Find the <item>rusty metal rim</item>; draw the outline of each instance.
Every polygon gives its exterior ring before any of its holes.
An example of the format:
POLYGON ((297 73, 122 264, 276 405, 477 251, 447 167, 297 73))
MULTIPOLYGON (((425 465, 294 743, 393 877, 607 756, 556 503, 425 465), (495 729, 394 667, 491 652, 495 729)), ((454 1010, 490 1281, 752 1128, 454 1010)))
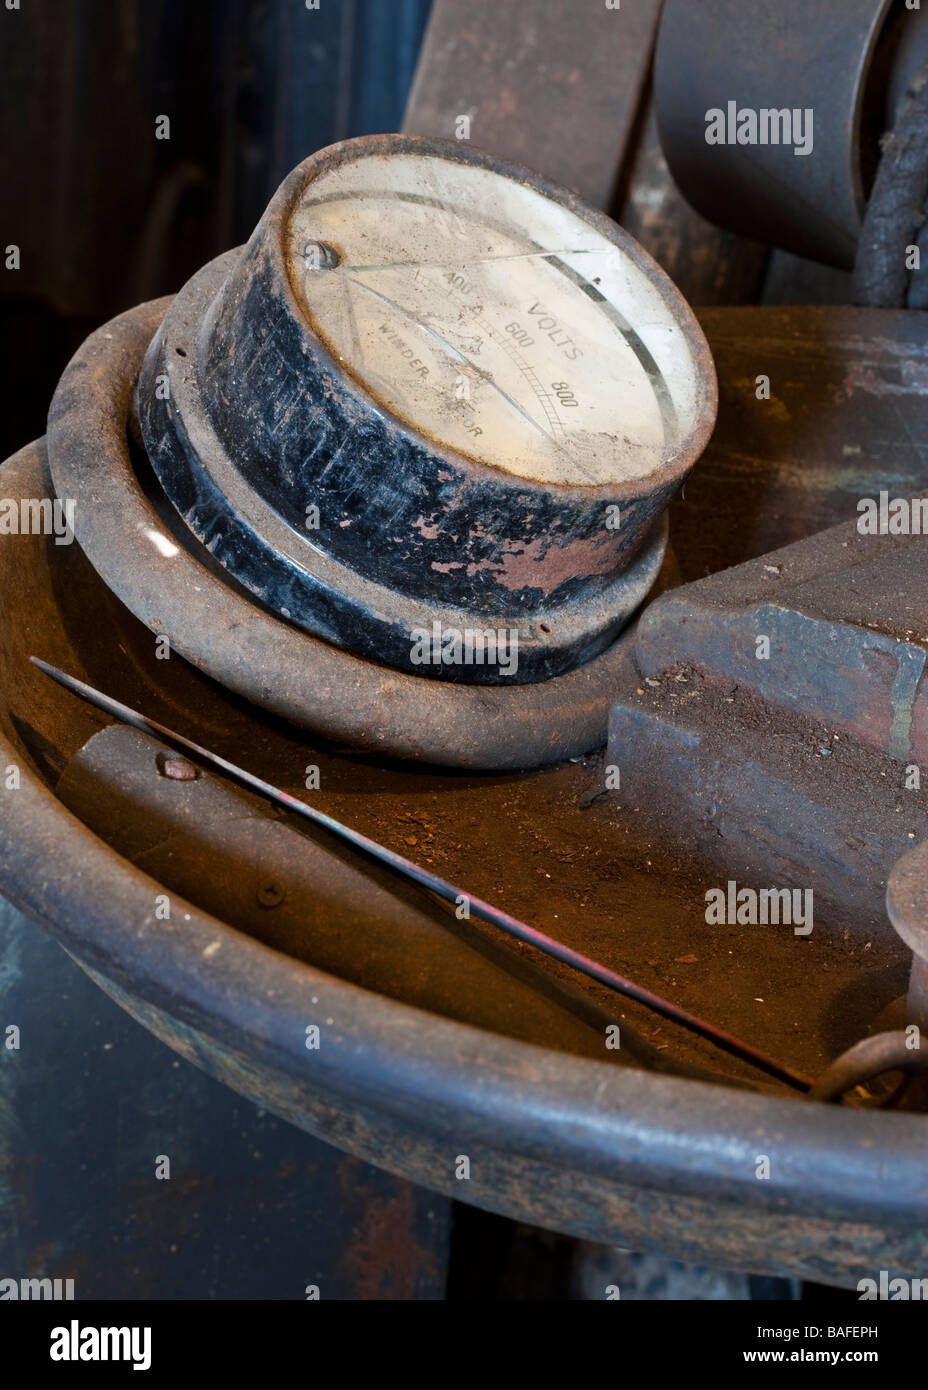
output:
MULTIPOLYGON (((175 897, 171 923, 152 920, 157 883, 116 854, 67 811, 29 769, 24 769, 15 818, 0 824, 0 861, 7 867, 3 889, 19 908, 48 927, 70 952, 136 997, 221 1041, 242 1045, 304 1085, 347 1099, 362 1110, 391 1115, 410 1130, 427 1127, 450 1141, 490 1145, 512 1162, 545 1160, 567 1173, 579 1171, 679 1196, 692 1194, 724 1203, 731 1221, 735 1204, 758 1211, 844 1220, 876 1219, 895 1226, 928 1221, 928 1173, 924 1160, 928 1118, 840 1109, 628 1071, 502 1038, 386 1000, 265 947, 175 897), (305 1050, 306 1023, 323 1024, 324 1046, 312 1054, 305 1050), (769 1182, 754 1178, 757 1153, 777 1155, 769 1182)), ((403 1153, 367 1156, 396 1172, 405 1172, 403 1153)), ((0 757, 21 757, 3 737, 0 757)))
MULTIPOLYGON (((427 680, 358 658, 276 618, 237 588, 217 577, 184 548, 169 558, 149 544, 140 561, 140 532, 164 532, 164 523, 142 489, 128 456, 127 423, 137 367, 171 300, 143 304, 106 324, 83 343, 64 373, 49 410, 48 461, 59 496, 93 499, 96 505, 78 505, 74 522, 77 542, 108 587, 150 630, 168 635, 175 650, 226 687, 299 726, 375 751, 450 766, 491 769, 527 768, 581 754, 605 742, 609 707, 626 647, 621 635, 604 653, 572 671, 535 684, 516 686, 471 686, 427 680)), ((641 583, 640 601, 645 598, 650 583, 641 583)))

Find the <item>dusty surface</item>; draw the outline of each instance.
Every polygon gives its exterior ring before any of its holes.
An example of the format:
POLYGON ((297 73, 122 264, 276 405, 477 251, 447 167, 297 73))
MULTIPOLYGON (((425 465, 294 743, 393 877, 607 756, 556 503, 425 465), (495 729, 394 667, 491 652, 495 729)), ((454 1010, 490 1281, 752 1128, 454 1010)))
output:
MULTIPOLYGON (((841 1049, 856 1040, 881 1009, 904 989, 906 968, 899 950, 883 941, 801 939, 764 928, 710 927, 705 922, 705 890, 719 881, 717 873, 696 858, 673 857, 660 837, 642 833, 640 810, 605 788, 602 753, 535 774, 466 775, 384 763, 315 742, 232 697, 178 658, 156 660, 154 638, 107 592, 75 547, 56 547, 18 537, 17 565, 10 569, 9 608, 28 615, 28 621, 4 625, 2 669, 6 672, 8 710, 3 720, 31 762, 52 784, 68 758, 105 720, 27 664, 32 651, 270 779, 454 881, 779 1057, 813 1075, 841 1049), (319 766, 319 790, 305 791, 306 767, 319 766)), ((619 1009, 657 1048, 715 1069, 738 1070, 717 1051, 638 1008, 619 1009)), ((589 984, 593 996, 614 1006, 612 995, 589 984)))
MULTIPOLYGON (((661 837, 643 832, 639 807, 606 788, 603 750, 552 769, 520 774, 466 775, 375 761, 354 752, 320 744, 277 721, 255 715, 177 659, 157 664, 136 644, 137 624, 119 609, 123 658, 102 683, 113 692, 410 858, 424 863, 465 890, 480 896, 813 1076, 836 1054, 861 1036, 877 1013, 906 988, 906 955, 887 934, 864 944, 841 932, 830 943, 822 935, 803 939, 772 927, 709 926, 705 920, 705 890, 719 882, 718 871, 696 854, 673 855, 661 837), (319 767, 319 789, 304 789, 308 766, 319 767), (161 699, 148 684, 145 669, 159 668, 161 699)), ((616 1016, 633 1024, 650 1043, 682 1059, 775 1087, 690 1034, 622 1000, 616 1016)), ((579 982, 594 998, 616 1010, 616 996, 590 981, 579 982)), ((544 958, 545 969, 578 983, 576 972, 544 958)), ((63 711, 73 717, 69 696, 60 691, 63 711)), ((530 947, 513 947, 538 959, 530 947)))
MULTIPOLYGON (((822 937, 802 939, 770 927, 708 926, 705 920, 705 890, 718 883, 718 872, 698 860, 668 855, 662 842, 639 832, 635 808, 604 788, 604 756, 600 753, 552 771, 491 779, 417 774, 320 758, 321 788, 314 802, 407 855, 420 857, 443 875, 681 1005, 738 1034, 792 1066, 814 1073, 864 1032, 870 1019, 906 987, 905 951, 887 942, 830 944, 822 937)), ((740 1069, 716 1051, 672 1025, 623 1000, 620 1011, 653 1044, 717 1069, 740 1069)), ((602 1002, 610 1003, 610 992, 588 981, 583 986, 602 1002)), ((551 961, 547 967, 568 977, 574 973, 551 961)))

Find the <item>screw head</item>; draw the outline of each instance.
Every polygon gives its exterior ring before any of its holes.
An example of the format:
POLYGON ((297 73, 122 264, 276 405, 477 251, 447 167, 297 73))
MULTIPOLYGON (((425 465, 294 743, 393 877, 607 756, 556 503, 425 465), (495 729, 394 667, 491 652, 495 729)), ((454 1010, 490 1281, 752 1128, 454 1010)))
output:
POLYGON ((283 901, 285 894, 280 885, 274 881, 270 881, 257 888, 256 899, 259 905, 265 908, 272 908, 277 906, 283 901))

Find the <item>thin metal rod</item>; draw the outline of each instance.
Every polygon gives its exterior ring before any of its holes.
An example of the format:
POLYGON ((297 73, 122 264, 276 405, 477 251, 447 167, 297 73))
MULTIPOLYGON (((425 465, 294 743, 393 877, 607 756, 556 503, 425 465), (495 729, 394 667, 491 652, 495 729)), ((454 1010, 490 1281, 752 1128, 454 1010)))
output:
POLYGON ((607 987, 639 1003, 795 1089, 807 1092, 814 1083, 751 1045, 622 976, 607 967, 496 908, 260 778, 34 656, 30 660, 55 681, 111 716, 187 751, 272 800, 329 831, 386 866, 453 904, 467 903, 469 913, 579 971, 607 987))

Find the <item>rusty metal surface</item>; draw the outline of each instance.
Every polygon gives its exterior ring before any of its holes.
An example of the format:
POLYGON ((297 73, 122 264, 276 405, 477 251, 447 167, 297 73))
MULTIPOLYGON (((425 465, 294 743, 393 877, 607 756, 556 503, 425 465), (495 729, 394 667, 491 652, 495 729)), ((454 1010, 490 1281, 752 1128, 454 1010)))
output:
POLYGON ((816 6, 813 23, 805 0, 781 0, 774 6, 746 8, 739 0, 666 0, 655 58, 655 89, 662 146, 673 173, 685 196, 702 214, 736 232, 848 269, 852 267, 878 137, 883 130, 883 101, 872 102, 867 86, 879 38, 892 0, 847 0, 816 6), (730 102, 736 109, 813 112, 813 139, 809 153, 800 155, 787 143, 706 143, 708 111, 728 112, 730 102))
POLYGON ((853 1285, 861 1273, 881 1267, 918 1271, 924 1258, 926 1219, 921 1210, 900 1221, 912 1180, 923 1193, 922 1145, 925 1121, 917 1116, 854 1115, 859 1142, 841 1153, 850 1131, 833 1121, 848 1119, 849 1111, 829 1109, 816 1142, 808 1132, 804 1145, 780 1106, 766 1111, 765 1120, 779 1128, 778 1144, 770 1145, 770 1132, 758 1116, 719 1109, 705 1115, 708 1125, 697 1124, 682 1095, 666 1096, 653 1083, 644 1115, 639 1097, 602 1095, 591 1114, 580 1096, 565 1104, 572 1077, 564 1073, 558 1080, 560 1125, 545 1122, 543 1076, 534 1068, 529 1094, 524 1080, 504 1097, 497 1091, 494 1058, 461 1055, 459 1061, 481 1070, 487 1084, 482 1110, 501 1102, 509 1114, 509 1145, 471 1114, 450 1117, 449 1097, 460 1094, 451 1075, 433 1057, 437 1084, 427 1097, 432 1124, 410 1133, 395 1113, 365 1109, 363 1127, 327 1095, 250 1055, 197 1031, 92 971, 97 984, 163 1041, 238 1092, 249 1095, 296 1124, 351 1149, 358 1142, 375 1149, 379 1164, 402 1171, 424 1186, 462 1195, 450 1175, 456 1153, 471 1157, 470 1203, 589 1239, 640 1250, 669 1249, 679 1258, 703 1259, 726 1269, 763 1270, 853 1285), (832 1174, 842 1191, 818 1181, 815 1196, 799 1210, 782 1189, 769 1201, 748 1204, 738 1181, 713 1184, 702 1159, 724 1146, 729 1152, 728 1168, 736 1170, 758 1146, 788 1157, 790 1177, 800 1181, 799 1163, 832 1174), (883 1145, 893 1145, 892 1181, 908 1169, 907 1194, 894 1193, 896 1211, 856 1209, 849 1220, 839 1218, 849 1179, 872 1184, 877 1163, 887 1177, 883 1145), (664 1136, 687 1171, 666 1182, 664 1136), (588 1148, 594 1129, 601 1137, 596 1161, 588 1148), (907 1129, 919 1138, 900 1151, 900 1140, 907 1129), (575 1131, 566 1151, 561 1145, 565 1125, 575 1131), (604 1108, 618 1104, 620 1112, 604 1123, 604 1108), (517 1153, 511 1148, 518 1128, 517 1153))
MULTIPOLYGON (((928 540, 914 515, 909 534, 872 533, 852 520, 673 590, 646 610, 636 631, 635 663, 618 692, 611 725, 609 758, 629 770, 629 790, 672 841, 694 840, 709 857, 733 873, 779 877, 783 882, 810 885, 837 930, 884 935, 883 890, 895 862, 928 832, 925 811, 909 772, 928 755, 928 698, 922 676, 928 657, 923 628, 928 540)), ((863 316, 850 322, 899 330, 890 338, 852 342, 844 360, 814 374, 808 405, 791 378, 780 389, 798 407, 779 423, 766 416, 776 449, 761 437, 762 466, 755 481, 767 535, 813 526, 827 495, 817 480, 794 475, 785 447, 802 460, 805 437, 821 458, 821 482, 834 478, 833 507, 853 512, 866 496, 877 519, 902 479, 925 488, 924 463, 918 440, 925 416, 918 351, 903 352, 902 341, 922 342, 921 320, 913 314, 863 316), (830 381, 842 387, 840 417, 820 419, 821 387, 830 381), (844 439, 854 439, 851 468, 834 473, 844 439), (907 430, 898 438, 900 397, 906 397, 907 430)), ((707 520, 706 496, 721 499, 726 463, 744 483, 752 474, 753 457, 741 458, 731 416, 715 460, 709 459, 709 491, 697 498, 697 517, 707 520)), ((768 401, 747 403, 749 381, 743 381, 736 419, 742 422, 768 401)), ((745 516, 737 495, 729 503, 732 515, 745 516)), ((695 558, 684 541, 680 550, 691 567, 695 558)), ((800 376, 802 359, 790 371, 800 376)))
MULTIPOLYGON (((103 838, 65 808, 50 788, 99 722, 23 670, 29 649, 61 661, 154 712, 180 704, 195 731, 239 742, 256 766, 283 759, 297 787, 307 756, 333 768, 341 804, 362 820, 427 788, 440 830, 428 831, 422 851, 470 856, 488 894, 533 872, 532 907, 567 918, 570 931, 727 1009, 822 1065, 854 1040, 905 965, 904 954, 876 930, 862 957, 840 940, 804 943, 803 969, 778 940, 758 950, 729 934, 728 963, 689 905, 709 879, 684 878, 663 833, 642 832, 638 807, 655 809, 655 745, 640 739, 641 788, 625 808, 604 810, 601 770, 558 769, 534 779, 464 779, 320 754, 229 693, 357 747, 468 766, 516 767, 564 758, 601 741, 609 702, 631 679, 644 707, 654 687, 639 688, 627 641, 530 705, 501 702, 485 688, 472 700, 420 701, 413 685, 285 628, 183 545, 174 556, 139 551, 147 528, 174 537, 151 480, 126 449, 130 391, 142 348, 165 310, 165 301, 107 325, 79 354, 66 411, 51 424, 99 505, 79 513, 82 538, 98 569, 41 541, 0 542, 0 576, 14 621, 0 636, 0 763, 21 766, 24 783, 0 818, 0 887, 52 932, 103 990, 174 1050, 214 1077, 305 1130, 431 1189, 571 1234, 739 1269, 793 1274, 848 1285, 882 1267, 921 1276, 928 1242, 925 1116, 854 1111, 655 1075, 492 1031, 492 1000, 391 997, 342 967, 333 950, 320 965, 299 953, 294 922, 281 938, 261 931, 260 914, 231 911, 220 891, 204 905, 193 862, 176 855, 175 920, 152 922, 152 896, 165 888, 171 844, 136 866, 116 847, 117 804, 82 807, 103 838), (152 673, 150 633, 166 633, 197 668, 152 673), (633 878, 605 832, 661 866, 633 878), (566 835, 555 789, 567 785, 574 818, 566 835), (772 1155, 771 1181, 756 1182, 757 1154, 772 1155), (525 848, 543 845, 546 879, 545 883, 525 848), (711 965, 689 981, 694 944, 711 965), (322 1047, 305 1049, 306 1025, 320 1026, 322 1047), (454 1177, 459 1154, 472 1161, 467 1185, 454 1177)), ((847 319, 789 321, 779 338, 746 317, 731 330, 717 320, 733 366, 728 430, 700 480, 677 506, 688 578, 799 538, 861 492, 854 478, 907 478, 919 469, 920 418, 908 409, 906 444, 886 413, 916 397, 924 347, 917 335, 888 329, 875 343, 847 319), (754 359, 772 341, 783 365, 797 355, 788 408, 753 398, 754 359), (878 466, 834 476, 835 436, 815 424, 838 404, 851 451, 866 439, 878 466), (809 361, 821 370, 802 392, 809 361)), ((573 17, 559 3, 555 70, 543 70, 538 34, 517 7, 456 9, 439 1, 408 122, 436 134, 482 84, 473 142, 544 167, 603 206, 629 147, 656 5, 573 17), (500 102, 501 31, 520 62, 500 102), (627 21, 620 59, 590 32, 627 21), (588 143, 578 138, 572 120, 587 104, 588 143)), ((768 812, 775 833, 804 817, 800 831, 843 871, 849 833, 877 890, 884 849, 874 851, 873 802, 835 814, 809 782, 803 745, 768 812)), ((688 795, 687 775, 718 759, 718 744, 674 716, 660 771, 670 799, 688 795)), ((733 772, 743 806, 770 791, 768 753, 783 729, 762 730, 747 699, 746 776, 733 772)), ((886 722, 886 680, 867 669, 858 724, 874 732, 870 777, 896 721, 886 722)), ((5 494, 39 496, 50 489, 41 444, 10 460, 3 473, 5 494)), ((688 268, 712 300, 761 262, 756 248, 740 265, 695 258, 688 268)), ((831 589, 814 573, 806 594, 836 626, 844 620, 839 565, 831 589)), ((908 640, 886 589, 884 655, 908 640)), ((652 218, 650 233, 684 271, 688 250, 652 218)), ((755 841, 759 869, 778 861, 776 835, 763 825, 755 841)), ((719 704, 709 710, 715 734, 735 711, 719 704)), ((721 648, 708 615, 700 650, 721 648)), ((191 796, 199 784, 180 776, 167 791, 191 796)), ((721 72, 730 82, 731 54, 718 44, 721 72)), ((802 209, 803 237, 818 219, 802 209)), ((891 817, 891 790, 876 809, 891 817)), ((646 225, 648 185, 637 206, 646 225)))
POLYGON ((928 596, 928 535, 865 534, 852 521, 664 595, 646 611, 637 629, 636 658, 644 676, 658 677, 673 670, 695 667, 717 681, 750 689, 762 699, 821 723, 905 764, 928 760, 928 689, 921 679, 928 655, 921 619, 928 596), (770 659, 757 659, 757 636, 769 637, 770 659))
MULTIPOLYGON (((535 685, 479 688, 435 683, 369 663, 278 620, 237 589, 202 550, 192 553, 171 530, 170 508, 156 506, 136 472, 127 445, 126 430, 136 369, 168 303, 161 300, 121 315, 89 338, 72 362, 49 414, 49 444, 61 495, 85 498, 75 516, 76 536, 105 582, 152 631, 169 636, 174 649, 222 684, 280 716, 354 746, 461 767, 522 768, 577 755, 604 741, 612 682, 622 638, 599 657, 569 673, 535 685), (178 540, 165 552, 151 541, 151 535, 178 540), (106 497, 106 506, 93 505, 93 497, 106 497)), ((654 577, 648 568, 638 582, 643 600, 654 577)))
MULTIPOLYGON (((602 1060, 604 1028, 615 1018, 578 992, 556 985, 514 952, 499 947, 474 923, 460 923, 451 912, 429 911, 427 902, 355 855, 319 844, 273 811, 266 802, 203 771, 193 778, 171 779, 159 769, 171 750, 133 729, 113 724, 96 735, 72 758, 55 788, 62 802, 107 844, 166 887, 269 947, 355 985, 406 1004, 514 1038, 602 1060)), ((639 1049, 651 1066, 661 1055, 641 1042, 639 1049)), ((637 1044, 631 1035, 623 1061, 634 1057, 637 1044)))
POLYGON ((685 580, 694 580, 791 543, 855 516, 861 497, 877 498, 882 488, 897 497, 928 487, 928 316, 919 313, 842 306, 705 308, 699 315, 717 365, 720 387, 718 427, 699 465, 671 509, 672 542, 685 580))
POLYGON ((623 159, 632 139, 660 12, 660 0, 628 0, 611 10, 605 4, 579 7, 571 0, 548 0, 528 6, 484 0, 462 7, 453 0, 435 0, 402 127, 408 133, 455 138, 461 116, 470 118, 470 138, 479 149, 540 169, 598 207, 608 207, 623 159))
MULTIPOLYGON (((634 667, 615 691, 607 758, 620 769, 625 793, 654 837, 681 857, 690 853, 715 866, 715 879, 705 872, 705 880, 807 889, 814 894, 814 935, 861 953, 878 946, 883 968, 893 973, 895 995, 904 987, 904 956, 885 919, 886 882, 899 856, 928 831, 928 816, 916 793, 905 788, 905 763, 891 763, 878 750, 862 748, 823 719, 805 718, 762 701, 746 680, 698 669, 693 651, 699 644, 694 636, 686 664, 646 679, 634 667)), ((688 626, 688 611, 665 615, 669 625, 688 626)), ((818 645, 802 647, 805 666, 812 671, 818 645)), ((857 1027, 868 1026, 871 1017, 865 1009, 857 1027)), ((770 951, 766 937, 755 949, 770 951)), ((803 968, 794 955, 792 971, 803 968)), ((841 690, 843 676, 831 682, 841 690)), ((850 1013, 850 994, 842 1006, 850 1013)))
MULTIPOLYGON (((127 624, 85 560, 40 538, 18 537, 0 547, 11 611, 30 613, 29 623, 3 625, 2 761, 23 769, 14 811, 0 821, 3 891, 60 939, 128 1009, 183 1054, 235 1088, 329 1141, 435 1189, 462 1196, 452 1165, 460 1153, 472 1156, 468 1201, 564 1231, 641 1249, 662 1248, 731 1268, 796 1272, 841 1283, 877 1267, 919 1270, 928 1230, 928 1181, 923 1160, 926 1121, 920 1116, 869 1114, 638 1072, 495 1036, 359 989, 254 940, 181 899, 170 922, 152 922, 157 882, 113 851, 63 808, 49 787, 66 759, 98 724, 24 664, 28 649, 41 642, 45 655, 92 677, 95 664, 113 684, 112 635, 120 644, 119 693, 128 698, 137 683, 156 715, 178 681, 199 690, 198 721, 216 737, 251 737, 251 756, 271 757, 268 734, 182 663, 154 688, 127 624), (772 1182, 757 1183, 754 1160, 773 1146, 772 1182), (306 1027, 315 1022, 323 1029, 319 1052, 305 1049, 306 1027), (877 1160, 885 1181, 871 1180, 877 1160)), ((3 476, 5 495, 43 495, 42 453, 32 448, 8 463, 3 476)), ((638 889, 630 900, 625 948, 654 953, 655 940, 642 940, 638 889)), ((364 816, 380 774, 367 767, 353 793, 356 815, 364 816)), ((553 815, 552 783, 540 782, 533 816, 553 815)), ((451 779, 437 784, 460 808, 450 821, 460 826, 463 788, 451 779)), ((692 924, 679 931, 668 918, 669 940, 692 940, 692 924)), ((504 807, 516 789, 504 785, 494 793, 493 807, 504 807)), ((541 883, 534 912, 551 899, 552 885, 541 883)), ((714 975, 702 987, 718 1001, 720 985, 714 975)), ((574 874, 580 885, 601 857, 574 874)), ((474 791, 484 803, 492 790, 484 783, 474 791)))

